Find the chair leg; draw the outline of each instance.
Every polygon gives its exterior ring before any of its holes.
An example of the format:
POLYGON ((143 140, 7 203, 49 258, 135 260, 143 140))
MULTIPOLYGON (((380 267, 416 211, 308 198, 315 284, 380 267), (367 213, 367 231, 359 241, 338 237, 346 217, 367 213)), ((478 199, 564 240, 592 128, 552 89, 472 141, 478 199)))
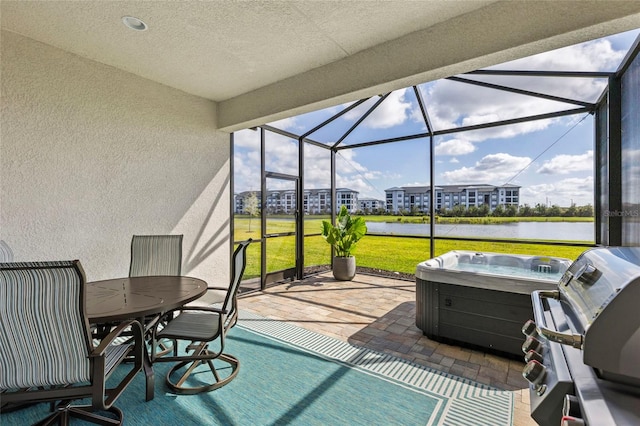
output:
POLYGON ((122 425, 124 416, 121 410, 114 406, 104 411, 100 411, 100 413, 110 413, 109 417, 101 415, 94 411, 92 406, 73 406, 69 405, 69 401, 64 401, 56 406, 55 411, 45 418, 32 426, 45 426, 56 425, 67 426, 70 422, 70 418, 77 418, 95 424, 106 426, 118 426, 122 425))
MULTIPOLYGON (((146 401, 150 401, 154 399, 155 383, 155 374, 153 370, 152 362, 152 358, 146 349, 143 353, 143 363, 142 370, 145 375, 145 387, 146 385, 145 397, 146 401)), ((153 350, 153 347, 150 349, 153 350)))
POLYGON ((45 418, 36 423, 33 424, 33 426, 47 426, 55 424, 58 424, 63 425, 68 424, 68 419, 66 424, 60 412, 54 412, 45 418))
POLYGON ((163 356, 173 351, 173 346, 168 346, 166 343, 162 342, 158 342, 158 346, 160 349, 155 355, 159 357, 163 356))
POLYGON ((124 415, 121 410, 114 406, 111 407, 107 410, 100 413, 109 413, 114 417, 109 417, 100 415, 93 411, 92 406, 71 406, 68 414, 72 417, 84 420, 96 424, 104 426, 118 426, 123 424, 124 415))
MULTIPOLYGON (((226 377, 221 380, 216 368, 213 364, 212 360, 207 360, 210 369, 215 381, 211 384, 202 386, 184 386, 185 382, 193 372, 196 367, 202 363, 202 360, 186 361, 178 363, 171 368, 167 374, 166 379, 167 385, 171 391, 177 394, 194 394, 211 391, 219 388, 227 384, 237 376, 239 365, 238 359, 233 356, 226 354, 221 354, 215 359, 223 361, 231 367, 231 373, 226 377), (187 371, 180 376, 180 379, 174 382, 172 378, 181 368, 188 366, 187 371)), ((215 358, 215 354, 205 349, 200 355, 211 355, 215 358)))

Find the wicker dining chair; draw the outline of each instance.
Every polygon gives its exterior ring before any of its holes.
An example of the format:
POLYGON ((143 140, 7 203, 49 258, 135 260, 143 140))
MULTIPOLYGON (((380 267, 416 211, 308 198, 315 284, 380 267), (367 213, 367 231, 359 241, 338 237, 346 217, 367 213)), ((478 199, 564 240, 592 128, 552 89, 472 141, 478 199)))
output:
POLYGON ((142 326, 136 321, 127 321, 120 324, 95 347, 91 338, 88 320, 85 309, 85 276, 79 261, 69 261, 9 263, 0 263, 0 412, 35 402, 52 402, 53 412, 39 424, 67 424, 70 416, 99 424, 121 424, 124 416, 113 404, 142 368, 144 343, 142 326), (124 366, 128 371, 115 387, 107 387, 107 380, 126 357, 133 360, 124 366), (131 337, 126 345, 113 342, 126 330, 131 337), (77 406, 71 405, 72 400, 90 398, 90 405, 77 406))
MULTIPOLYGON (((234 252, 232 259, 232 278, 221 307, 184 306, 170 313, 178 313, 161 330, 157 325, 152 332, 152 362, 178 362, 167 372, 166 383, 171 391, 180 394, 194 394, 213 390, 223 386, 235 378, 238 372, 239 362, 237 358, 229 354, 224 353, 226 334, 233 326, 237 317, 237 308, 236 297, 246 265, 246 251, 251 239, 240 243, 234 252), (189 384, 188 379, 198 366, 205 363, 209 366, 210 373, 214 376, 212 380, 201 386, 189 384), (166 339, 173 340, 173 355, 167 356, 158 356, 156 349, 159 339, 166 339), (221 378, 213 360, 224 362, 228 375, 221 378), (216 350, 210 349, 210 345, 216 345, 216 350), (178 380, 173 380, 175 376, 180 376, 178 380), (186 341, 186 346, 179 344, 186 341)), ((198 371, 198 382, 203 383, 202 375, 198 371)))

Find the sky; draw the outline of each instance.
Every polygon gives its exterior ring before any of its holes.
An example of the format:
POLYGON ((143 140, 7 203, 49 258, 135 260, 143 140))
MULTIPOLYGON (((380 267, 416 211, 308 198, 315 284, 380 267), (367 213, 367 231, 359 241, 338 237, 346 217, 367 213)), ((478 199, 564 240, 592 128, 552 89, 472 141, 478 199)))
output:
MULTIPOLYGON (((592 115, 584 113, 474 131, 445 134, 435 137, 435 185, 462 184, 521 185, 520 204, 541 204, 562 206, 594 204, 594 124, 592 115)), ((439 80, 418 85, 434 130, 455 129, 459 127, 576 108, 575 105, 446 80, 439 80)), ((337 187, 347 187, 359 192, 359 198, 385 199, 384 190, 396 186, 429 185, 429 139, 413 140, 337 151, 337 187)), ((392 91, 384 100, 377 95, 308 137, 329 146, 337 142, 375 102, 382 101, 379 106, 342 141, 339 146, 427 132, 413 88, 392 91)), ((488 69, 576 71, 615 71, 640 32, 635 30, 494 66, 488 69)), ((466 76, 461 77, 583 101, 596 102, 606 86, 605 79, 493 76, 466 76)), ((244 130, 234 134, 234 192, 260 189, 260 131, 244 130)), ((298 166, 297 141, 267 131, 266 146, 266 170, 296 175, 298 166)), ((330 188, 330 158, 328 150, 305 144, 305 189, 330 188)), ((352 104, 345 104, 273 122, 269 125, 301 135, 352 104)), ((270 179, 267 183, 268 190, 291 187, 291 183, 270 179)))

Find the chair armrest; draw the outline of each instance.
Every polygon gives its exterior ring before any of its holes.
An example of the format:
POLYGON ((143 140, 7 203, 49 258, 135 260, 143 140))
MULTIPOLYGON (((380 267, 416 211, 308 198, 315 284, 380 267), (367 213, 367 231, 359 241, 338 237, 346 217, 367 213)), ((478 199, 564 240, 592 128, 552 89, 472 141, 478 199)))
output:
MULTIPOLYGON (((165 312, 160 319, 163 319, 170 314, 191 311, 198 311, 215 313, 223 315, 228 315, 229 311, 218 308, 211 306, 183 306, 173 310, 165 312)), ((157 328, 157 325, 153 328, 157 328)))
POLYGON ((221 317, 225 317, 230 313, 226 310, 208 306, 183 306, 172 310, 168 311, 162 314, 162 315, 152 328, 151 326, 150 330, 152 330, 152 339, 154 339, 157 332, 158 326, 166 319, 170 322, 173 318, 173 313, 190 312, 207 312, 219 314, 221 317))
POLYGON ((97 357, 104 356, 107 348, 109 346, 113 343, 115 339, 121 335, 129 327, 131 327, 131 333, 133 336, 135 346, 140 346, 144 343, 143 336, 143 327, 137 320, 130 320, 121 323, 105 337, 89 356, 92 357, 97 357))
POLYGON ((181 312, 192 311, 198 311, 216 313, 223 315, 228 315, 229 311, 227 310, 220 309, 215 307, 202 307, 195 306, 191 307, 185 307, 180 309, 181 312))
POLYGON ((92 378, 95 382, 92 394, 92 405, 93 409, 102 410, 108 410, 131 382, 137 373, 142 369, 145 346, 143 331, 143 326, 137 320, 130 320, 120 324, 111 332, 100 343, 89 356, 91 358, 93 371, 92 378), (129 351, 119 351, 115 358, 108 360, 107 351, 117 337, 126 331, 131 334, 133 338, 133 348, 129 351), (112 371, 126 359, 127 354, 133 357, 133 364, 124 378, 114 387, 107 387, 106 381, 112 371))

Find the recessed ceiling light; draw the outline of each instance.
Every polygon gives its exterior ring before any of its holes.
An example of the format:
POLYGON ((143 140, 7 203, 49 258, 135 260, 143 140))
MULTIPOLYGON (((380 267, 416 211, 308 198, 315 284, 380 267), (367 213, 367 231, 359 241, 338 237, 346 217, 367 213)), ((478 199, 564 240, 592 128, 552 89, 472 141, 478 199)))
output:
POLYGON ((121 19, 124 24, 124 25, 133 30, 140 31, 144 31, 148 28, 147 24, 138 18, 129 16, 125 16, 121 19))

